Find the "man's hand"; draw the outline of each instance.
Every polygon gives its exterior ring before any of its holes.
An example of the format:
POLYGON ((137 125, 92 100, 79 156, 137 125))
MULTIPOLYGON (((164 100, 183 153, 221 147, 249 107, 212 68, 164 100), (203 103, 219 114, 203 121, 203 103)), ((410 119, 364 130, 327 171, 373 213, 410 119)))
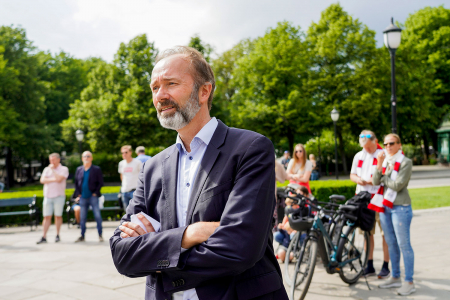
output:
POLYGON ((213 234, 216 229, 220 224, 220 222, 198 222, 188 226, 185 231, 182 240, 181 247, 187 249, 206 241, 213 234))
POLYGON ((49 164, 49 168, 53 170, 55 169, 55 165, 53 164, 49 164))
POLYGON ((358 184, 362 186, 364 186, 368 184, 367 182, 360 177, 357 183, 358 184))
POLYGON ((79 203, 80 197, 79 195, 78 197, 74 199, 75 203, 79 203))
MULTIPOLYGON (((146 232, 137 224, 129 222, 124 222, 119 228, 122 232, 120 236, 123 238, 133 237, 137 237, 137 236, 146 234, 146 232)), ((146 228, 148 233, 151 232, 155 232, 155 231, 151 223, 145 217, 140 214, 137 214, 137 216, 142 223, 143 223, 146 228)))

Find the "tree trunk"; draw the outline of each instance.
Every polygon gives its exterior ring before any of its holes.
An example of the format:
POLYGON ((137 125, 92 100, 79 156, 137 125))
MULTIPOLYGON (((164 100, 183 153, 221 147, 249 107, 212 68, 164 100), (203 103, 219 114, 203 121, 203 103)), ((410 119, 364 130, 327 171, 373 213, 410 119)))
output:
POLYGON ((423 137, 424 149, 424 153, 425 157, 424 157, 428 162, 429 154, 430 156, 429 149, 429 143, 426 135, 424 132, 423 137))
POLYGON ((343 143, 342 133, 338 130, 337 129, 338 133, 337 132, 339 143, 338 148, 340 153, 343 166, 343 170, 344 174, 348 174, 348 170, 346 162, 345 152, 344 141, 343 143))
POLYGON ((6 168, 7 178, 5 183, 7 189, 14 186, 14 169, 12 159, 12 151, 8 146, 6 149, 6 160, 5 158, 6 168))
MULTIPOLYGON (((287 130, 287 135, 289 147, 289 152, 293 151, 294 147, 294 135, 292 131, 293 130, 288 127, 287 130)), ((294 153, 291 153, 291 157, 293 157, 294 153)))

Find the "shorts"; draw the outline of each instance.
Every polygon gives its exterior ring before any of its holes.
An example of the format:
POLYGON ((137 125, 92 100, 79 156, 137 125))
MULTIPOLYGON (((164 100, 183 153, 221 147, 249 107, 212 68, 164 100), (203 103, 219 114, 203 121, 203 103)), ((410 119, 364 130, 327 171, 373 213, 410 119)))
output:
POLYGON ((64 209, 64 206, 66 198, 65 196, 59 196, 54 198, 50 198, 44 197, 43 206, 43 215, 44 217, 48 216, 52 216, 53 213, 56 217, 61 217, 64 209))
MULTIPOLYGON (((379 230, 382 236, 384 233, 382 229, 380 221, 379 214, 377 211, 375 214, 375 221, 374 225, 372 229, 369 233, 370 235, 374 235, 376 230, 376 226, 378 223, 379 230)), ((359 231, 362 235, 363 232, 360 228, 359 231)))

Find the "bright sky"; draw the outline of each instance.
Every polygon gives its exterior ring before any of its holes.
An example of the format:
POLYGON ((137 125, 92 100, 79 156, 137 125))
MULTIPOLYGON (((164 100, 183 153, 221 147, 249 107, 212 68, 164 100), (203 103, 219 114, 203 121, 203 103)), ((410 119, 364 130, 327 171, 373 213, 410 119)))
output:
MULTIPOLYGON (((278 22, 287 20, 306 31, 311 23, 319 21, 321 11, 336 1, 322 0, 258 0, 133 0, 0 0, 0 25, 19 25, 26 29, 28 38, 41 50, 49 50, 53 53, 63 50, 78 58, 86 58, 90 56, 99 56, 106 60, 111 61, 121 42, 127 42, 137 35, 146 33, 149 40, 155 42, 155 46, 161 50, 176 45, 187 44, 191 36, 198 33, 202 40, 212 45, 218 53, 228 50, 242 39, 262 36, 269 27, 275 27, 278 22)), ((382 32, 390 23, 391 16, 403 23, 408 15, 426 6, 438 6, 443 4, 446 8, 450 7, 449 3, 444 4, 443 0, 340 0, 341 4, 348 13, 359 20, 377 33, 376 38, 379 46, 382 46, 382 32)))

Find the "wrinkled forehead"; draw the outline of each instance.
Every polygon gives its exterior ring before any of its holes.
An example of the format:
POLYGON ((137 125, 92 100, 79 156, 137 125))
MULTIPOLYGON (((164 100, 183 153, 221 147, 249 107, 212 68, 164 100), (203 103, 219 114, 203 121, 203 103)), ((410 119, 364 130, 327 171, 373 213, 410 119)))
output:
POLYGON ((384 140, 385 143, 394 142, 398 142, 397 138, 394 136, 386 136, 384 140))
POLYGON ((158 62, 153 69, 151 79, 151 84, 170 78, 180 78, 178 79, 186 78, 187 75, 191 79, 190 68, 190 63, 183 54, 176 54, 178 55, 173 55, 163 59, 158 62))

